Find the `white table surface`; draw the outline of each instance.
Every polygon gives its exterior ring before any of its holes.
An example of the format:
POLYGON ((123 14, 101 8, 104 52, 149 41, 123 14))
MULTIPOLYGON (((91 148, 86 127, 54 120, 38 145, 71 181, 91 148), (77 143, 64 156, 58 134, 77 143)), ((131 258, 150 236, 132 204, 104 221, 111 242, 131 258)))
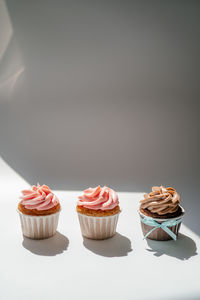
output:
POLYGON ((31 299, 70 299, 102 299, 160 299, 200 299, 200 287, 199 283, 200 267, 200 258, 198 253, 200 245, 200 238, 182 223, 180 238, 176 241, 159 242, 143 240, 137 209, 138 202, 141 198, 141 193, 119 193, 121 207, 123 211, 120 216, 117 229, 117 233, 113 238, 102 241, 95 241, 82 238, 75 209, 77 196, 81 191, 55 191, 60 200, 62 207, 59 223, 58 230, 55 236, 46 240, 31 240, 22 236, 19 219, 16 208, 20 191, 28 186, 27 182, 12 170, 4 161, 0 159, 0 175, 1 197, 0 202, 2 214, 0 220, 0 300, 15 299, 31 299))

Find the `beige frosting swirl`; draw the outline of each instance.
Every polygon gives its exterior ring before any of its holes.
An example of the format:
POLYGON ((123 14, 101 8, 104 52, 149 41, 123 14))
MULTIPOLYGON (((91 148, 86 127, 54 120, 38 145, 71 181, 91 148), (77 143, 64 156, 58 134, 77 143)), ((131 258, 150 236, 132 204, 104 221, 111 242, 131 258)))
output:
POLYGON ((168 213, 172 213, 176 212, 179 206, 180 201, 180 197, 176 190, 170 187, 165 188, 164 186, 155 186, 153 187, 152 188, 152 192, 149 193, 144 195, 144 199, 140 201, 142 210, 143 209, 148 209, 150 212, 160 214, 158 215, 163 215, 168 213))

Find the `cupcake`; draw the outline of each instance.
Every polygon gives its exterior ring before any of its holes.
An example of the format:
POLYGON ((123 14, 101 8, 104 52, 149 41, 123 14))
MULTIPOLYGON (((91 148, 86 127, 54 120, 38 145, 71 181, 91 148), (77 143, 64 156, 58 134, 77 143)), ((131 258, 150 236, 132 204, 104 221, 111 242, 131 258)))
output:
POLYGON ((172 239, 176 240, 181 225, 182 217, 184 214, 184 209, 180 205, 180 196, 174 188, 161 186, 154 186, 149 194, 144 194, 144 199, 140 201, 140 207, 139 212, 141 221, 141 225, 144 236, 144 238, 147 238, 155 240, 168 240, 172 239))
POLYGON ((23 190, 20 198, 21 200, 18 205, 18 211, 20 218, 22 231, 23 235, 29 238, 36 239, 42 239, 47 238, 53 236, 56 232, 60 212, 61 208, 59 201, 57 197, 51 190, 47 185, 41 185, 37 184, 37 186, 33 186, 28 190, 23 190))
POLYGON ((96 186, 98 187, 85 189, 82 195, 77 198, 79 198, 76 209, 77 211, 80 224, 81 231, 83 236, 92 239, 104 239, 109 238, 115 235, 117 226, 118 218, 120 211, 118 196, 116 192, 112 189, 108 187, 96 186))

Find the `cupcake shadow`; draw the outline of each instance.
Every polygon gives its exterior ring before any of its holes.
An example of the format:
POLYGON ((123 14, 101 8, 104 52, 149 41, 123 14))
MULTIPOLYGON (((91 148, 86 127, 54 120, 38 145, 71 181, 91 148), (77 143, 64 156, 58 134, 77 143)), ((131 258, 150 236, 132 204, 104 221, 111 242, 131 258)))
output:
POLYGON ((47 239, 36 240, 27 238, 28 237, 23 236, 23 240, 22 245, 24 248, 37 255, 44 256, 54 256, 58 254, 60 254, 67 250, 69 243, 69 241, 67 237, 57 231, 55 235, 47 239))
POLYGON ((131 241, 126 237, 118 233, 117 233, 111 238, 110 238, 103 240, 94 240, 83 237, 83 245, 89 250, 98 255, 106 257, 120 257, 129 255, 127 254, 132 251, 131 245, 131 241))
POLYGON ((173 257, 174 257, 180 260, 187 260, 193 256, 197 255, 197 249, 195 241, 189 237, 185 235, 181 234, 179 234, 177 241, 169 240, 171 241, 156 241, 148 239, 147 238, 147 243, 150 249, 146 249, 150 252, 153 252, 156 257, 159 257, 163 255, 167 255, 173 257))

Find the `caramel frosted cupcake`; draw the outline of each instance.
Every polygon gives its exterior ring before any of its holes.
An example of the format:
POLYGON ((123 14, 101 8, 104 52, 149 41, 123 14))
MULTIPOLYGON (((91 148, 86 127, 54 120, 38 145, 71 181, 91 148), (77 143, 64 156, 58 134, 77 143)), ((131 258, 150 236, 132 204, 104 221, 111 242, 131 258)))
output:
POLYGON ((20 216, 22 231, 23 235, 35 239, 40 239, 47 238, 55 234, 57 227, 58 223, 59 215, 61 209, 59 201, 57 197, 46 184, 41 186, 39 184, 36 186, 33 185, 29 190, 23 190, 20 198, 21 200, 18 205, 18 212, 20 216))
POLYGON ((144 194, 144 199, 140 201, 140 207, 139 211, 141 220, 141 224, 144 236, 150 239, 159 240, 168 240, 173 238, 175 240, 178 235, 184 210, 180 205, 180 196, 174 188, 170 187, 159 186, 154 186, 149 194, 144 194))
POLYGON ((98 186, 94 188, 89 188, 84 191, 82 195, 77 198, 79 198, 76 209, 78 214, 82 235, 88 238, 95 239, 105 239, 111 237, 116 233, 116 229, 118 218, 120 212, 119 201, 117 193, 112 189, 106 186, 102 187, 98 186))

